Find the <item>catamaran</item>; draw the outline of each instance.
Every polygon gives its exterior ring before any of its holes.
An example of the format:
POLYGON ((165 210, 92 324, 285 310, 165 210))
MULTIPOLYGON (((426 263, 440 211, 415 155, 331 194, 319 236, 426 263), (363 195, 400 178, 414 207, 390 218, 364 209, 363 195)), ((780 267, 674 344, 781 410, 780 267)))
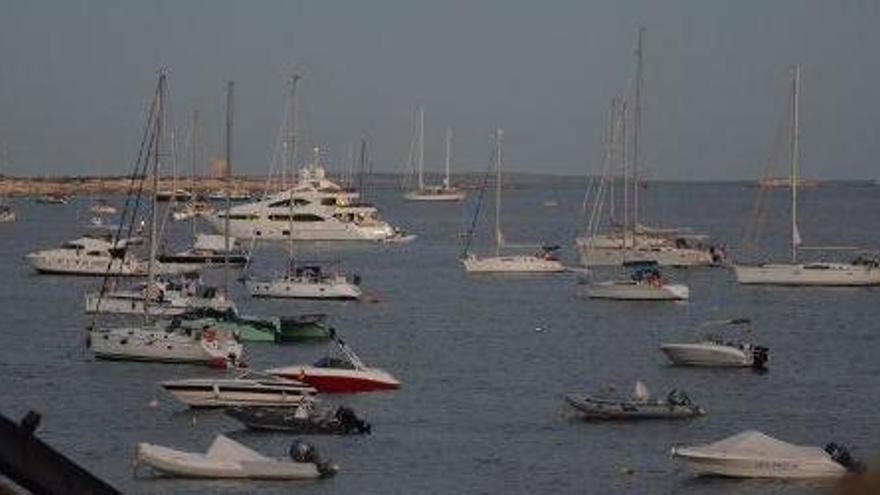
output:
POLYGON ((532 254, 520 254, 502 255, 502 250, 505 246, 501 225, 502 163, 503 129, 498 129, 495 134, 495 142, 494 163, 496 175, 495 182, 495 224, 494 255, 482 257, 468 251, 470 241, 472 233, 468 235, 468 242, 462 262, 467 272, 472 273, 555 273, 566 271, 556 255, 558 246, 543 246, 536 252, 532 254))
POLYGON ((799 117, 800 82, 801 68, 798 64, 794 70, 792 85, 790 156, 791 225, 790 250, 791 259, 789 263, 779 263, 752 265, 736 264, 734 268, 736 279, 740 284, 761 285, 813 286, 869 286, 880 285, 880 265, 874 260, 860 258, 850 263, 819 262, 801 263, 798 260, 802 242, 798 227, 798 185, 800 142, 799 117))
POLYGON ((426 186, 424 180, 424 110, 420 104, 417 111, 417 116, 414 120, 414 131, 410 146, 409 163, 409 174, 415 173, 417 180, 414 188, 410 188, 404 195, 405 199, 412 201, 430 201, 451 202, 463 200, 466 196, 465 192, 451 186, 450 176, 452 145, 452 130, 447 128, 444 141, 445 159, 445 177, 442 185, 426 186))
MULTIPOLYGON (((619 266, 625 262, 652 261, 662 266, 684 267, 717 265, 723 262, 724 251, 704 241, 706 236, 692 234, 688 229, 659 229, 641 225, 639 221, 640 206, 639 199, 639 173, 641 145, 640 139, 642 114, 643 58, 642 40, 644 32, 642 28, 638 31, 636 45, 635 107, 632 113, 631 144, 629 140, 630 130, 625 122, 629 114, 628 102, 625 98, 619 106, 622 117, 612 117, 612 121, 621 118, 622 131, 616 131, 608 143, 612 150, 606 152, 618 158, 623 155, 622 161, 629 162, 630 145, 632 153, 632 180, 630 184, 625 178, 623 184, 624 217, 632 212, 631 228, 612 225, 608 233, 599 233, 594 229, 577 238, 576 245, 585 266, 619 266)), ((615 174, 611 171, 611 176, 603 180, 613 182, 608 186, 612 191, 608 195, 611 213, 614 207, 613 185, 615 174)))

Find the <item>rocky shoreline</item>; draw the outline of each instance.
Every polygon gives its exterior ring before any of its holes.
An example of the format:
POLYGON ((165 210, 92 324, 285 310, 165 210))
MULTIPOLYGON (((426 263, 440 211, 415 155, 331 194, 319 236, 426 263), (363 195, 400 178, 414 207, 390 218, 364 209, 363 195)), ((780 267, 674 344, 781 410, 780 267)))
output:
MULTIPOLYGON (((69 196, 84 195, 122 195, 127 194, 134 184, 129 177, 73 177, 51 178, 31 178, 1 177, 0 182, 0 196, 9 197, 22 197, 52 195, 65 195, 69 196)), ((224 190, 225 184, 222 179, 206 177, 198 177, 194 182, 187 178, 180 178, 175 181, 169 178, 164 178, 160 181, 159 190, 187 189, 193 189, 198 194, 206 194, 211 192, 224 190)), ((246 192, 253 193, 264 190, 265 184, 265 178, 234 177, 232 181, 232 189, 238 192, 246 192)), ((149 190, 151 184, 146 184, 145 189, 149 190)))

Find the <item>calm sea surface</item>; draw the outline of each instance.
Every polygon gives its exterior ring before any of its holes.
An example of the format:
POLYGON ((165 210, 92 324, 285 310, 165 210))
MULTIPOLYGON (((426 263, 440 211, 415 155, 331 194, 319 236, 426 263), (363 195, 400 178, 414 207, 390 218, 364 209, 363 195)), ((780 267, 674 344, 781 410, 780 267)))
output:
MULTIPOLYGON (((156 385, 164 379, 219 375, 214 371, 188 366, 93 361, 84 349, 83 293, 98 286, 99 280, 36 275, 22 258, 27 251, 54 246, 79 234, 87 223, 89 200, 81 198, 65 208, 16 200, 20 222, 0 225, 0 411, 16 419, 32 408, 44 414, 39 436, 125 492, 138 493, 482 493, 787 494, 822 493, 822 486, 694 478, 671 461, 668 452, 674 444, 713 441, 746 429, 757 429, 791 442, 813 445, 836 441, 848 444, 859 458, 880 451, 880 386, 880 289, 752 288, 738 286, 725 268, 670 272, 672 278, 690 285, 692 299, 685 303, 636 303, 591 301, 583 297, 575 275, 520 277, 467 276, 457 261, 461 246, 458 235, 469 223, 474 197, 461 205, 406 203, 395 190, 378 190, 372 198, 390 221, 420 235, 414 243, 395 246, 301 246, 303 257, 341 258, 348 269, 361 275, 366 291, 380 296, 380 304, 254 301, 235 283, 234 293, 241 312, 262 315, 328 312, 341 333, 367 363, 387 369, 403 381, 403 389, 393 393, 332 398, 352 406, 375 427, 373 436, 309 438, 342 467, 335 479, 295 483, 192 481, 130 475, 135 443, 145 441, 192 451, 204 451, 217 433, 225 433, 266 454, 285 455, 291 437, 250 433, 218 412, 190 412, 156 385), (657 345, 691 338, 703 320, 747 316, 756 322, 757 340, 771 348, 770 372, 762 375, 745 370, 700 370, 668 367, 657 345), (683 387, 709 414, 691 422, 587 423, 574 419, 563 404, 564 393, 595 391, 611 382, 627 393, 638 378, 658 393, 683 387)), ((646 216, 656 224, 692 226, 729 245, 738 245, 755 190, 743 184, 654 184, 645 192, 646 216)), ((840 184, 802 192, 800 231, 807 245, 880 245, 880 195, 875 187, 840 184)), ((576 264, 573 242, 580 225, 583 180, 506 190, 503 219, 509 243, 544 240, 563 245, 566 263, 576 264)), ((330 348, 325 344, 290 346, 252 345, 246 350, 251 366, 258 368, 313 361, 330 348)), ((766 228, 768 246, 781 256, 785 253, 787 193, 773 192, 774 223, 766 228)), ((284 246, 260 246, 255 271, 265 274, 284 265, 284 246)), ((182 245, 190 230, 186 224, 172 225, 172 244, 182 245)), ((483 221, 477 248, 488 246, 487 223, 483 221)), ((220 270, 206 277, 219 283, 220 270)))

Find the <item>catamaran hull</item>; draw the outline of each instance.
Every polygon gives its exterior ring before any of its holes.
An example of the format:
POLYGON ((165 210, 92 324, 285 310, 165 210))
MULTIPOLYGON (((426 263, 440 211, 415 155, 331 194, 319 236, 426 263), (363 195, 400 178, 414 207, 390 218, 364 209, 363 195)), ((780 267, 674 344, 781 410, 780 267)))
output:
POLYGON ((533 256, 503 256, 480 258, 474 256, 470 256, 462 260, 466 271, 469 273, 557 273, 564 272, 565 268, 558 260, 546 259, 533 256))
POLYGON ((663 344, 660 348, 673 364, 684 366, 715 367, 753 367, 753 355, 735 347, 709 344, 663 344))
POLYGON ((586 266, 622 266, 624 262, 656 262, 659 266, 676 267, 690 267, 711 266, 719 264, 709 252, 695 249, 680 248, 641 249, 629 248, 622 250, 618 248, 593 248, 580 247, 581 261, 586 266))
POLYGON ((734 267, 735 277, 740 284, 755 285, 807 286, 873 286, 880 285, 880 268, 861 265, 833 264, 811 265, 770 264, 766 265, 750 266, 739 265, 734 267))
POLYGON ((588 297, 596 299, 631 300, 631 301, 672 300, 687 300, 689 297, 689 289, 686 285, 670 284, 659 285, 641 284, 624 284, 613 282, 601 282, 590 285, 588 292, 588 297))

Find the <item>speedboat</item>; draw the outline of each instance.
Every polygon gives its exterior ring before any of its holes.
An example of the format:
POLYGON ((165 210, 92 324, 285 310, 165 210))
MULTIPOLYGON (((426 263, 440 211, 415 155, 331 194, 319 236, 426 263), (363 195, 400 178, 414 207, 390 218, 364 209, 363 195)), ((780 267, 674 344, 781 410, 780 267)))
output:
POLYGON ((66 205, 71 201, 71 197, 65 194, 61 193, 55 194, 46 194, 35 199, 38 204, 61 205, 66 205))
MULTIPOLYGON (((26 259, 39 273, 52 274, 96 276, 147 276, 148 263, 130 254, 127 249, 131 243, 125 240, 114 242, 91 237, 83 237, 64 243, 60 248, 37 251, 26 255, 26 259)), ((189 273, 199 270, 199 266, 175 266, 156 263, 154 272, 158 275, 171 275, 189 273)))
POLYGON ((666 283, 657 267, 657 262, 629 262, 624 265, 633 270, 629 278, 590 283, 587 293, 590 298, 599 299, 632 300, 685 300, 689 298, 689 289, 686 285, 666 283))
POLYGON ((862 469, 861 464, 853 460, 845 448, 833 443, 824 448, 796 445, 776 439, 757 431, 746 431, 713 443, 688 447, 673 447, 671 453, 673 458, 683 463, 701 475, 709 475, 744 478, 808 479, 815 478, 840 478, 850 471, 857 472, 862 469))
POLYGON ((249 378, 245 374, 243 377, 229 378, 201 378, 173 380, 162 382, 161 386, 170 393, 179 401, 193 408, 200 408, 246 406, 296 406, 305 401, 309 401, 317 393, 314 388, 301 382, 274 377, 249 378))
POLYGON ((99 200, 89 208, 90 212, 97 215, 115 215, 118 211, 116 207, 115 207, 105 200, 99 200))
POLYGON ((230 362, 238 362, 243 352, 243 346, 235 337, 207 326, 197 330, 180 326, 173 320, 169 322, 161 321, 149 325, 103 329, 93 328, 89 330, 87 343, 96 358, 108 360, 144 361, 170 363, 204 364, 216 367, 224 367, 230 362))
POLYGON ((366 434, 371 433, 371 426, 356 415, 352 409, 344 406, 340 406, 323 412, 315 410, 313 401, 302 401, 296 408, 282 407, 264 407, 260 406, 234 407, 225 409, 224 413, 242 423, 249 429, 254 430, 280 432, 295 434, 333 434, 337 435, 366 434))
POLYGON ((139 443, 136 450, 135 469, 136 474, 141 464, 145 464, 167 475, 191 478, 290 480, 301 479, 313 479, 335 475, 338 470, 337 466, 321 460, 316 450, 312 445, 296 440, 290 449, 291 461, 267 457, 223 435, 218 435, 205 454, 187 452, 147 443, 139 443))
POLYGON ((673 390, 668 393, 665 399, 651 399, 647 389, 642 382, 637 382, 635 392, 631 398, 619 399, 571 394, 566 396, 566 401, 569 405, 582 414, 584 419, 591 420, 626 420, 649 419, 683 419, 704 415, 705 411, 691 401, 683 391, 673 390))
MULTIPOLYGON (((716 335, 705 335, 699 341, 690 343, 667 343, 661 344, 660 348, 673 364, 685 366, 718 367, 750 367, 758 369, 764 369, 767 361, 769 352, 768 348, 748 342, 731 341, 716 335)), ((724 328, 730 328, 744 326, 748 329, 751 321, 745 318, 706 322, 703 327, 710 326, 724 328)))
POLYGON ((342 357, 326 356, 312 365, 296 365, 266 370, 268 374, 296 380, 309 384, 322 393, 348 393, 392 390, 400 388, 400 382, 386 371, 376 368, 367 367, 360 359, 334 332, 332 336, 342 357))
POLYGON ((0 223, 14 222, 16 219, 16 212, 9 206, 4 204, 0 204, 0 223))
POLYGON ((363 294, 359 286, 360 277, 355 275, 350 278, 341 272, 334 270, 327 270, 319 264, 311 263, 305 265, 293 266, 288 274, 280 278, 268 280, 246 280, 245 285, 252 297, 275 298, 322 299, 358 299, 363 294))

